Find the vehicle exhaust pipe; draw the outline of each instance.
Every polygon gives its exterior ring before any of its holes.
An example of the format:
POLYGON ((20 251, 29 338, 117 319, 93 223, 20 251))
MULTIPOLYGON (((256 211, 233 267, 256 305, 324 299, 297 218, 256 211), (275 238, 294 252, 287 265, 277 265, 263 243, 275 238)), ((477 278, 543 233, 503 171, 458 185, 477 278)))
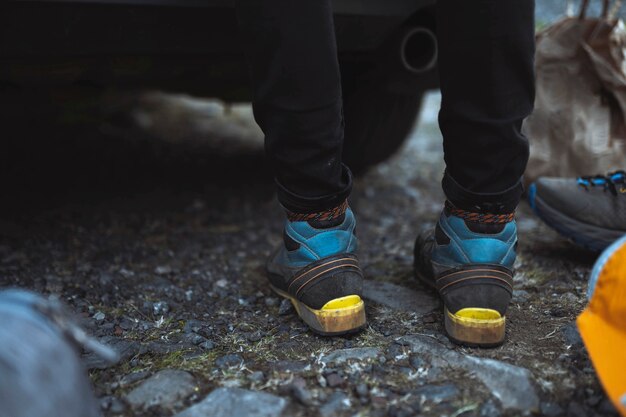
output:
POLYGON ((437 64, 438 52, 438 48, 436 36, 430 29, 423 27, 415 27, 407 30, 401 39, 400 48, 400 57, 402 64, 407 71, 416 74, 420 74, 428 71, 434 68, 437 64))

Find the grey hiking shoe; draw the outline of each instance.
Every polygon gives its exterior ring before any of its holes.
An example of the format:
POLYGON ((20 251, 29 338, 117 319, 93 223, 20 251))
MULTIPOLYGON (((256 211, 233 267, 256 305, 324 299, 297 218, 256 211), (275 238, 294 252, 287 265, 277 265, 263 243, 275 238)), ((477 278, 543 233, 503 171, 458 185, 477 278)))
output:
POLYGON ((576 179, 570 178, 553 178, 541 177, 529 187, 529 202, 534 211, 546 224, 578 245, 594 251, 601 251, 626 233, 626 173, 622 170, 605 175, 580 177, 576 179))

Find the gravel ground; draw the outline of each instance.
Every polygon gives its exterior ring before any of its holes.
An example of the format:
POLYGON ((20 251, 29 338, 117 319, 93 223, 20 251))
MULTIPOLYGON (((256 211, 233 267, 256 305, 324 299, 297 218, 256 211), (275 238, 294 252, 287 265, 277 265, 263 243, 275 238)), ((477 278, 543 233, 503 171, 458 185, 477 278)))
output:
MULTIPOLYGON (((596 255, 575 248, 537 221, 525 203, 519 209, 520 246, 514 299, 510 310, 506 345, 488 350, 454 347, 443 337, 441 305, 433 293, 416 282, 412 274, 412 242, 420 229, 433 226, 444 198, 438 186, 443 168, 441 139, 436 123, 439 94, 427 94, 418 125, 401 152, 356 181, 351 203, 359 219, 360 256, 366 277, 368 328, 351 337, 322 338, 310 333, 290 308, 270 291, 264 278, 263 261, 281 240, 282 213, 274 197, 272 179, 263 160, 261 133, 251 120, 250 108, 157 93, 137 95, 110 94, 97 102, 85 87, 46 95, 21 92, 17 101, 5 94, 3 158, 0 170, 4 198, 0 210, 0 286, 20 286, 46 294, 58 294, 70 305, 89 332, 121 353, 121 362, 112 367, 86 352, 82 355, 105 416, 335 416, 474 416, 487 417, 533 415, 558 416, 616 416, 602 391, 575 326, 575 318, 585 306, 586 279, 596 255)), ((539 0, 536 21, 541 25, 562 15, 567 1, 539 0)))
POLYGON ((218 103, 155 94, 106 98, 97 105, 100 117, 92 118, 94 104, 77 92, 29 101, 12 113, 8 154, 13 156, 3 164, 2 184, 5 193, 0 220, 0 285, 26 287, 46 294, 59 294, 82 319, 88 331, 123 354, 121 362, 111 368, 88 352, 83 356, 105 416, 239 416, 243 415, 354 416, 513 416, 535 414, 550 416, 615 416, 600 386, 573 322, 585 305, 586 280, 595 256, 576 248, 539 223, 524 203, 519 210, 520 247, 514 300, 510 310, 506 345, 490 350, 453 347, 442 335, 442 311, 435 295, 412 278, 412 243, 419 229, 433 226, 444 198, 438 185, 443 168, 441 139, 436 124, 439 94, 428 94, 417 128, 401 152, 356 181, 352 204, 359 219, 360 255, 366 276, 368 327, 359 336, 324 338, 311 334, 289 307, 268 290, 263 271, 264 260, 281 239, 282 213, 274 197, 271 177, 262 159, 262 140, 246 106, 223 107, 218 103), (39 124, 31 124, 26 114, 38 114, 39 124))

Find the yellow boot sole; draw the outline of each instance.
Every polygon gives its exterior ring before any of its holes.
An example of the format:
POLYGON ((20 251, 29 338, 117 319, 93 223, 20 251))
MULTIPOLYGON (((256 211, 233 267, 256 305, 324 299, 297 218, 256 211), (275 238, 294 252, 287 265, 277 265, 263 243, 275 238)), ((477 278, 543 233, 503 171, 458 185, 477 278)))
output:
POLYGON ((282 297, 290 300, 301 319, 316 333, 326 336, 342 335, 356 332, 362 329, 366 323, 365 306, 363 301, 359 295, 350 295, 334 299, 328 302, 319 310, 311 308, 287 293, 271 285, 272 290, 282 297))
POLYGON ((444 307, 444 316, 445 328, 448 335, 454 342, 473 347, 495 347, 500 345, 504 342, 505 336, 506 320, 506 316, 501 316, 499 312, 495 310, 482 308, 464 308, 453 314, 444 307))

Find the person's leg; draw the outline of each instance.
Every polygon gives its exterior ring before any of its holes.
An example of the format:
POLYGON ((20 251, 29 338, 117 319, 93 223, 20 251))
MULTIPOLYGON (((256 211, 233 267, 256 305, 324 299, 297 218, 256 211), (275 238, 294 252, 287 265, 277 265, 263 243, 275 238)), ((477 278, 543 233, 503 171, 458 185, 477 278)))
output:
POLYGON ((421 235, 416 243, 415 261, 417 273, 425 281, 435 286, 444 300, 446 329, 451 339, 465 344, 487 346, 500 344, 504 338, 506 311, 511 298, 513 269, 517 239, 514 212, 523 191, 521 179, 528 159, 528 142, 521 132, 522 121, 532 112, 534 97, 534 0, 439 0, 437 25, 442 102, 439 119, 444 139, 446 170, 442 184, 448 200, 433 234, 421 235))
POLYGON ((284 233, 284 242, 271 257, 267 265, 270 282, 274 290, 294 303, 299 314, 312 329, 322 334, 338 334, 356 330, 365 325, 364 305, 360 297, 362 289, 362 276, 356 256, 355 219, 346 201, 351 189, 351 172, 342 164, 343 124, 340 76, 330 0, 238 0, 236 4, 241 33, 250 66, 254 92, 253 103, 255 118, 265 134, 266 152, 274 170, 279 201, 287 211, 284 233))

